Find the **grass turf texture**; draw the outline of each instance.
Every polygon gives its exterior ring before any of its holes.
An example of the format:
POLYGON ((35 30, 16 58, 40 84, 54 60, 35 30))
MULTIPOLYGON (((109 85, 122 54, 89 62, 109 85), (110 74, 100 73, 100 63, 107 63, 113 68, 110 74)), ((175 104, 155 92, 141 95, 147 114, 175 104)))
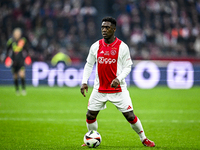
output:
MULTIPOLYGON (((87 132, 85 120, 85 115, 87 108, 88 99, 92 89, 90 87, 86 99, 81 95, 79 88, 39 87, 27 87, 27 96, 16 96, 14 92, 14 88, 10 86, 0 86, 0 150, 9 149, 15 150, 24 149, 32 149, 43 150, 47 149, 64 150, 87 149, 89 148, 80 146, 83 142, 83 135, 87 132)), ((131 128, 129 124, 118 110, 111 103, 107 103, 107 109, 101 111, 98 117, 99 131, 102 137, 102 144, 95 149, 112 150, 127 150, 131 149, 140 150, 146 149, 179 150, 199 149, 200 141, 200 103, 200 87, 195 87, 189 90, 171 90, 166 87, 159 87, 148 90, 142 90, 131 86, 129 89, 133 104, 135 113, 140 119, 143 125, 147 137, 156 143, 156 147, 152 148, 144 147, 141 143, 138 136, 131 128)))

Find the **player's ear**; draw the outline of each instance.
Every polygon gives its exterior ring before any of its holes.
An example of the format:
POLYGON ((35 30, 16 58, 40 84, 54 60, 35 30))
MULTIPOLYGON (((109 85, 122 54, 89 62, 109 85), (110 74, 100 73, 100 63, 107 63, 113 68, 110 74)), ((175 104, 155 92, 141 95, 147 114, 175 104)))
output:
POLYGON ((116 27, 114 25, 113 27, 114 33, 116 31, 116 27))

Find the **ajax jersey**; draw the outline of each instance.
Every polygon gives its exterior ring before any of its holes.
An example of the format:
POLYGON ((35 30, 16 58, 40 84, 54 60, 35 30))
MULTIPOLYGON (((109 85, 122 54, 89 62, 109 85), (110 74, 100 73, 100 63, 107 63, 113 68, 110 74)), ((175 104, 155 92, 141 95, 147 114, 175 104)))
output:
POLYGON ((106 93, 120 92, 122 91, 120 85, 115 89, 110 86, 111 83, 113 79, 115 79, 117 76, 117 63, 119 52, 119 47, 121 43, 121 41, 119 40, 114 40, 116 41, 112 43, 108 45, 109 44, 104 43, 104 42, 103 38, 102 40, 99 40, 99 48, 97 52, 97 68, 99 80, 99 89, 98 87, 99 92, 106 93))
POLYGON ((115 93, 122 92, 123 88, 127 88, 126 87, 125 77, 130 73, 131 69, 132 62, 131 60, 128 46, 123 42, 117 38, 116 38, 114 42, 110 44, 105 43, 103 38, 100 40, 94 43, 91 47, 87 58, 87 62, 84 70, 83 79, 82 83, 87 83, 87 81, 91 73, 92 72, 90 72, 93 67, 93 66, 96 61, 96 75, 94 84, 94 88, 98 90, 98 92, 103 93, 115 93), (120 81, 120 85, 115 89, 116 88, 111 88, 111 84, 112 82, 116 77, 120 81))

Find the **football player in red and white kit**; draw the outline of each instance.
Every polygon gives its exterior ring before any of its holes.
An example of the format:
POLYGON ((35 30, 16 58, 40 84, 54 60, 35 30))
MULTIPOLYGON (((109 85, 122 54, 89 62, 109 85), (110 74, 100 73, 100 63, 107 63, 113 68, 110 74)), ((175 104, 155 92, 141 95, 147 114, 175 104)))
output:
MULTIPOLYGON (((111 17, 106 17, 102 19, 101 31, 103 38, 92 45, 89 52, 87 59, 87 63, 85 64, 81 89, 82 94, 85 98, 85 90, 88 91, 88 87, 87 82, 93 69, 94 64, 96 61, 96 74, 93 91, 89 99, 88 110, 86 116, 86 121, 88 130, 97 130, 98 126, 96 118, 100 110, 106 109, 106 102, 109 101, 115 105, 119 111, 121 111, 124 116, 130 124, 133 130, 139 135, 140 139, 144 146, 153 147, 155 146, 155 143, 146 138, 142 125, 139 119, 133 112, 133 108, 131 99, 128 92, 127 87, 125 80, 125 77, 130 73, 132 64, 132 60, 131 60, 128 46, 122 41, 115 37, 114 34, 116 30, 116 20, 111 17)), ((86 146, 84 143, 82 146, 86 146)))

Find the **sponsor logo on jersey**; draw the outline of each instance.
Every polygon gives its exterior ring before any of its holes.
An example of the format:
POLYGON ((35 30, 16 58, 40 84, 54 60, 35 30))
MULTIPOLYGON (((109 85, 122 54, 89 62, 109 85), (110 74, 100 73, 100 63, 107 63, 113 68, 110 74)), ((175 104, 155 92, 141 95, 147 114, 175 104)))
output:
POLYGON ((99 52, 102 54, 104 54, 104 51, 99 52))
POLYGON ((98 63, 103 64, 109 64, 116 63, 116 59, 109 58, 99 57, 98 57, 98 63))

